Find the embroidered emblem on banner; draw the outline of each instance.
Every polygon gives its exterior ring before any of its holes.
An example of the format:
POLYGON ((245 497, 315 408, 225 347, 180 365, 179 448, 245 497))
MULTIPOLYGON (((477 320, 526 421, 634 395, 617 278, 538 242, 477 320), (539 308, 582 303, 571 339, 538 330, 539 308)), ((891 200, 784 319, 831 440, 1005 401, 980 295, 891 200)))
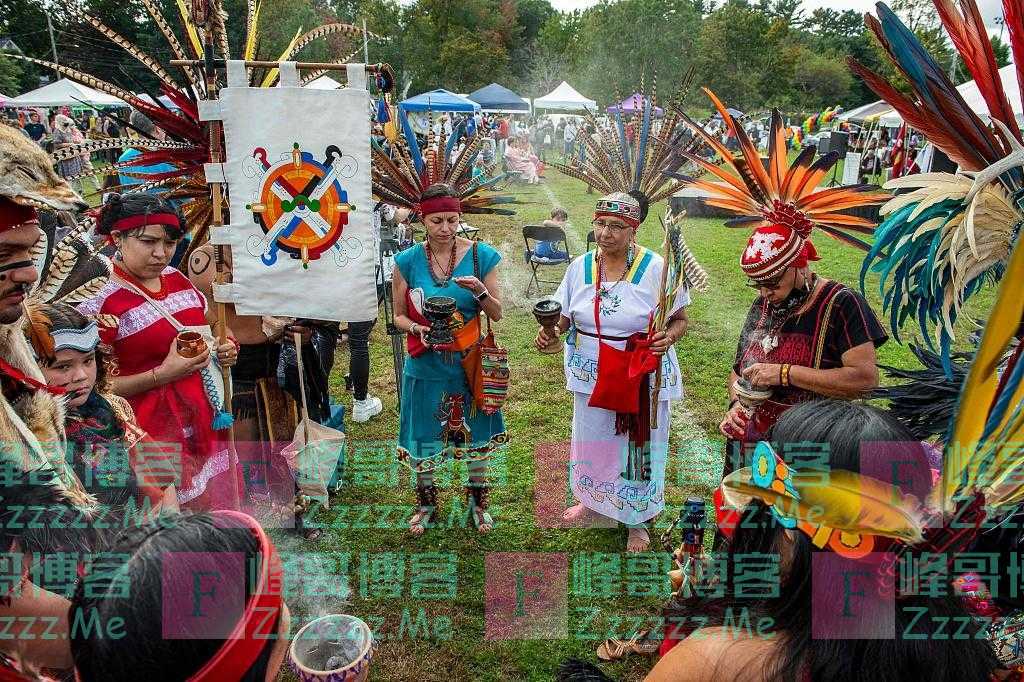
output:
POLYGON ((343 267, 363 249, 359 239, 343 239, 344 228, 349 223, 349 214, 358 208, 350 202, 342 181, 355 176, 360 166, 353 156, 344 155, 336 145, 326 147, 323 160, 319 160, 295 142, 290 153, 283 153, 276 162, 269 161, 267 148, 255 148, 245 168, 248 177, 261 176, 257 192, 252 202, 246 206, 264 233, 263 239, 252 234, 246 245, 251 255, 260 259, 268 267, 273 267, 282 251, 292 258, 301 259, 303 268, 308 269, 310 261, 319 259, 326 252, 331 252, 338 267, 343 267))

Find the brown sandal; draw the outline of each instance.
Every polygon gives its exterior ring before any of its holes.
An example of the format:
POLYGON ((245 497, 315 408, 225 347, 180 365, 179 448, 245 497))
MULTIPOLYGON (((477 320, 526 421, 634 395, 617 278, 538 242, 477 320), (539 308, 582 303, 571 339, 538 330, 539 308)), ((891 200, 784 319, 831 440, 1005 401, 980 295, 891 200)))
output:
POLYGON ((652 632, 648 629, 643 629, 629 640, 607 639, 597 649, 597 657, 604 661, 617 661, 631 654, 643 656, 648 656, 656 654, 660 648, 661 641, 648 637, 652 632))

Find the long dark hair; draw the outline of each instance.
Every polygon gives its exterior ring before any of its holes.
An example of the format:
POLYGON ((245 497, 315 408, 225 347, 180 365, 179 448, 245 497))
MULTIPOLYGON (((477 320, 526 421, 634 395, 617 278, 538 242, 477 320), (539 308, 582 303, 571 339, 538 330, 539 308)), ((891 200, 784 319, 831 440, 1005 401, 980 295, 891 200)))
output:
MULTIPOLYGON (((245 555, 245 597, 247 602, 254 589, 255 566, 259 556, 258 543, 252 532, 230 521, 205 514, 189 515, 165 515, 151 524, 125 529, 113 542, 112 552, 128 554, 125 567, 103 576, 86 576, 77 586, 69 614, 70 622, 109 624, 114 617, 124 619, 124 637, 112 638, 100 628, 72 628, 71 649, 76 669, 82 682, 179 682, 198 672, 220 649, 225 640, 204 638, 200 635, 178 638, 165 636, 163 596, 173 596, 175 603, 169 608, 175 612, 186 612, 193 599, 191 579, 182 580, 179 591, 171 582, 169 595, 168 578, 210 569, 209 564, 188 565, 191 557, 245 555), (128 597, 124 596, 117 579, 127 580, 128 597), (166 557, 174 557, 174 564, 164 564, 166 557)), ((269 637, 257 661, 239 682, 262 682, 266 677, 270 657, 276 638, 269 637)), ((236 622, 217 623, 219 631, 231 632, 236 622)), ((237 618, 240 613, 222 613, 223 618, 237 618)))
MULTIPOLYGON (((728 548, 724 598, 673 600, 666 609, 667 622, 680 622, 680 616, 699 614, 708 619, 707 626, 720 626, 747 608, 752 619, 769 617, 778 643, 773 653, 763 662, 763 678, 775 682, 800 682, 807 680, 838 682, 897 682, 914 678, 934 682, 987 682, 996 662, 987 641, 977 639, 978 628, 946 579, 943 596, 908 596, 891 603, 877 597, 873 587, 865 585, 858 594, 858 617, 865 619, 864 613, 886 615, 895 609, 895 637, 886 639, 826 639, 814 637, 814 602, 830 589, 838 600, 844 593, 842 568, 830 573, 814 555, 832 550, 817 548, 801 530, 785 531, 764 503, 753 501, 745 508, 728 548), (735 598, 734 557, 760 553, 777 556, 792 555, 787 565, 782 565, 777 598, 751 599, 735 598), (953 640, 949 627, 969 623, 962 639, 953 640)), ((804 403, 787 411, 776 425, 771 436, 777 452, 783 453, 785 444, 828 444, 828 468, 860 472, 862 468, 891 475, 895 463, 905 464, 895 481, 904 492, 923 498, 930 487, 925 450, 902 425, 882 411, 856 402, 827 400, 804 403)), ((799 471, 799 461, 790 466, 799 471)))
MULTIPOLYGON (((129 194, 111 193, 100 210, 95 230, 96 234, 103 235, 110 235, 116 222, 124 218, 163 213, 175 214, 178 219, 178 228, 163 224, 167 236, 173 239, 180 239, 187 231, 186 223, 180 211, 168 200, 157 194, 150 194, 143 191, 129 194)), ((129 234, 140 234, 144 227, 132 229, 129 234)))

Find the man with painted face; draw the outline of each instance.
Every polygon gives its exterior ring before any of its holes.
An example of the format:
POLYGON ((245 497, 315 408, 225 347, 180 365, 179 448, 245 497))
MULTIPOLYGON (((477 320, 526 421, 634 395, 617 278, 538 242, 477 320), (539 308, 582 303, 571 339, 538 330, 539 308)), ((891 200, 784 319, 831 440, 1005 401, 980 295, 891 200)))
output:
POLYGON ((38 276, 32 252, 41 235, 37 205, 59 210, 75 210, 88 206, 53 170, 51 160, 38 146, 11 129, 0 126, 0 166, 13 170, 0 181, 0 393, 0 442, 4 445, 2 458, 15 458, 15 471, 29 471, 42 468, 56 471, 58 485, 70 496, 73 502, 85 506, 91 502, 63 457, 63 412, 54 394, 61 392, 47 385, 22 331, 23 303, 38 276))
MULTIPOLYGON (((781 414, 797 403, 824 397, 853 399, 862 396, 879 384, 875 349, 886 341, 888 336, 862 295, 841 284, 815 274, 810 263, 819 259, 812 242, 786 223, 760 226, 751 236, 739 262, 749 280, 748 285, 758 291, 742 330, 729 383, 730 405, 719 429, 729 439, 752 444, 766 438, 781 414), (740 402, 740 396, 766 397, 750 414, 740 402)), ((727 457, 726 471, 736 467, 727 457)))

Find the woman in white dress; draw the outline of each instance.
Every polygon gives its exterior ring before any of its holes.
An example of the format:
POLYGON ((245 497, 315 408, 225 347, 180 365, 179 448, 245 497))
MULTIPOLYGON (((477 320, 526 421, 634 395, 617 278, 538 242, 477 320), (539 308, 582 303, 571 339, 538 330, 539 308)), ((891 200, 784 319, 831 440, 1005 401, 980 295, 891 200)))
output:
MULTIPOLYGON (((685 334, 688 322, 685 310, 690 301, 688 291, 682 287, 671 304, 666 330, 651 332, 657 311, 664 258, 636 243, 636 233, 646 213, 646 198, 641 194, 615 192, 599 199, 593 223, 598 249, 575 259, 568 268, 554 298, 563 306, 558 331, 569 331, 564 358, 565 381, 574 401, 570 463, 570 487, 579 503, 565 511, 564 519, 574 522, 594 522, 606 517, 629 526, 627 552, 645 552, 651 539, 645 525, 664 509, 664 488, 671 401, 682 399, 682 379, 673 344, 685 334), (661 386, 655 390, 651 385, 659 361, 661 365, 661 386), (657 403, 657 425, 653 428, 650 422, 651 402, 657 403)), ((554 341, 540 327, 535 344, 541 349, 554 341)))

